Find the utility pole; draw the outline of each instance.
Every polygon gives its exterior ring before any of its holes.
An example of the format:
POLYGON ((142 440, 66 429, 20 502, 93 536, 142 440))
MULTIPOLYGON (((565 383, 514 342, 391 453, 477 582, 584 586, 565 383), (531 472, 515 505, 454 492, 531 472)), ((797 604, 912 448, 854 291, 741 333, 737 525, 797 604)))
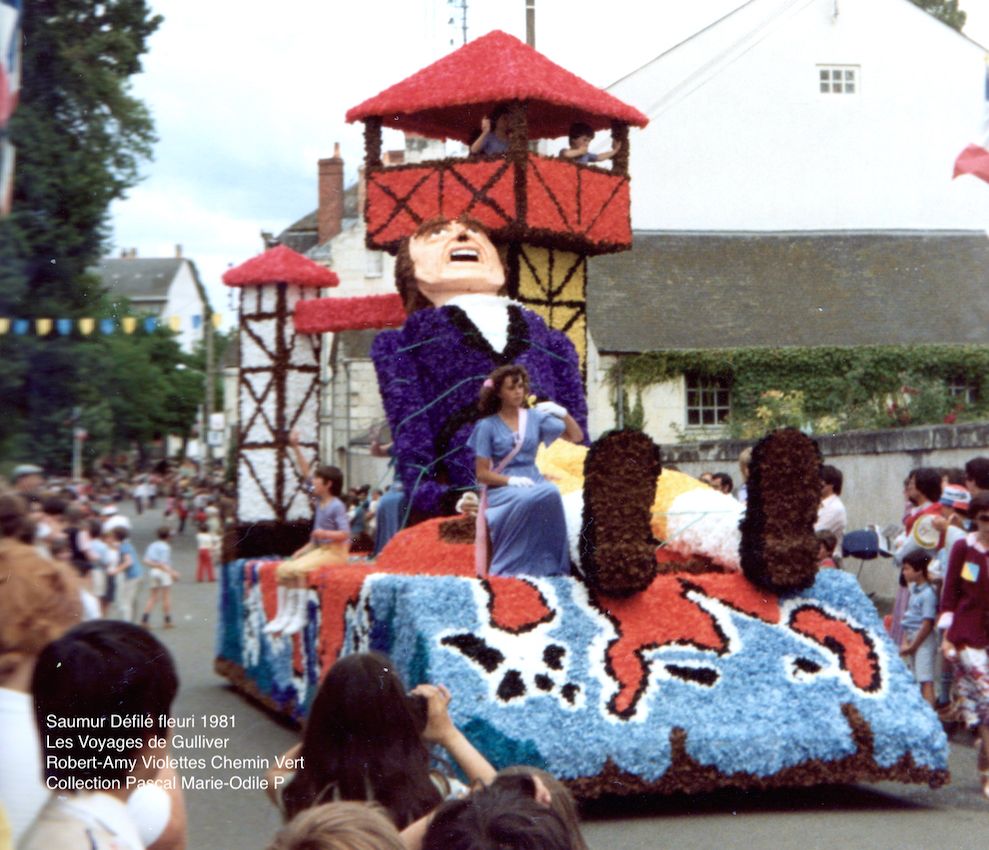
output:
POLYGON ((72 452, 71 475, 73 482, 82 478, 82 460, 81 455, 82 443, 87 435, 86 431, 81 427, 80 423, 82 412, 81 407, 75 406, 72 410, 71 418, 72 438, 72 452))
MULTIPOLYGON (((535 48, 535 0, 525 0, 526 30, 526 44, 530 47, 535 48)), ((540 151, 540 140, 530 140, 528 145, 530 152, 538 154, 540 151)))

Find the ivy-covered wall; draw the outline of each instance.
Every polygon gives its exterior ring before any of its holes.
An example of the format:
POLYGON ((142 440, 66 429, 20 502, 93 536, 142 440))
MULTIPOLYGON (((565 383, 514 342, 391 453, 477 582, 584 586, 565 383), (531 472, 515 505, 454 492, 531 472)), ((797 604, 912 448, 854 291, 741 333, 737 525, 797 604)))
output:
POLYGON ((820 435, 851 430, 977 420, 989 414, 989 387, 984 393, 982 385, 989 372, 989 346, 927 346, 843 347, 662 351, 624 357, 611 369, 608 382, 617 387, 620 367, 622 385, 630 394, 684 375, 726 381, 732 388, 732 410, 729 432, 734 437, 753 438, 772 428, 791 424, 820 435), (949 384, 970 386, 972 398, 967 401, 949 394, 949 384))

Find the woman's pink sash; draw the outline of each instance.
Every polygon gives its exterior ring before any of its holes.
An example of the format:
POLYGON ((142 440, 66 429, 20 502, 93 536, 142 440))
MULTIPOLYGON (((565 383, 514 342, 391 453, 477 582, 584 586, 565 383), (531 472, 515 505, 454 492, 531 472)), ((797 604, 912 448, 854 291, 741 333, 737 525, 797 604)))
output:
MULTIPOLYGON (((486 519, 488 485, 482 485, 476 520, 475 539, 475 566, 477 577, 482 578, 487 577, 489 556, 488 531, 486 519)), ((512 449, 492 471, 499 475, 503 471, 519 452, 525 440, 527 421, 527 411, 524 407, 519 410, 518 431, 518 437, 512 449)))

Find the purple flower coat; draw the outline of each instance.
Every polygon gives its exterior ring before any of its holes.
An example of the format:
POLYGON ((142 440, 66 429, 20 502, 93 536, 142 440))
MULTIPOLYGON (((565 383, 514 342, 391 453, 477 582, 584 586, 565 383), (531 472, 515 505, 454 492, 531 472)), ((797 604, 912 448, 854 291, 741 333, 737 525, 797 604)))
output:
POLYGON ((517 305, 509 305, 509 341, 502 353, 496 352, 460 307, 452 306, 424 309, 412 314, 400 330, 380 332, 371 349, 386 413, 393 436, 398 471, 415 510, 427 515, 450 514, 462 491, 475 485, 474 453, 465 445, 475 422, 481 416, 476 405, 483 380, 494 368, 514 362, 525 367, 529 373, 532 394, 564 405, 586 433, 587 406, 577 353, 565 333, 549 328, 537 313, 517 305))

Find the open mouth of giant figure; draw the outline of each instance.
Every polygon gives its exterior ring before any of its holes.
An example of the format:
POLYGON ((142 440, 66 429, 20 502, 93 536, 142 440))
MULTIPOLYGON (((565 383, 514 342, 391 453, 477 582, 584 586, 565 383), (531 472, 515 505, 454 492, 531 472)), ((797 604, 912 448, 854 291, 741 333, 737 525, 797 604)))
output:
POLYGON ((456 247, 450 253, 449 258, 449 262, 454 263, 464 262, 469 263, 480 263, 480 253, 478 249, 466 247, 456 247))

